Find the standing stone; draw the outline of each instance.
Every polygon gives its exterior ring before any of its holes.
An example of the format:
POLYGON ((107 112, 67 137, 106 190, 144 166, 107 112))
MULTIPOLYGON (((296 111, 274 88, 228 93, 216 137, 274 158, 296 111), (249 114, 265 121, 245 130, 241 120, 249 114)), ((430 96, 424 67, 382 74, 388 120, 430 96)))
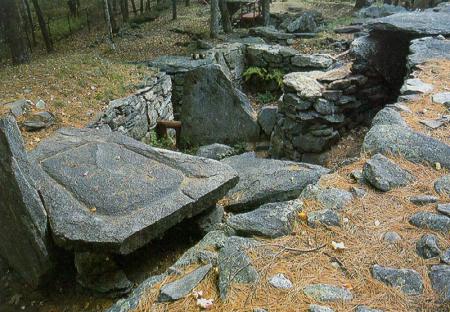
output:
POLYGON ((195 146, 216 143, 232 144, 242 142, 251 142, 255 141, 259 138, 260 128, 256 120, 256 113, 252 108, 248 99, 242 92, 235 88, 218 65, 208 65, 192 70, 185 75, 183 104, 181 115, 182 128, 181 135, 182 144, 195 146))
POLYGON ((48 235, 47 215, 35 184, 40 179, 36 168, 29 162, 18 127, 13 117, 2 117, 0 121, 0 239, 0 256, 7 260, 8 264, 28 283, 34 287, 38 286, 45 276, 52 268, 50 257, 50 243, 48 235))

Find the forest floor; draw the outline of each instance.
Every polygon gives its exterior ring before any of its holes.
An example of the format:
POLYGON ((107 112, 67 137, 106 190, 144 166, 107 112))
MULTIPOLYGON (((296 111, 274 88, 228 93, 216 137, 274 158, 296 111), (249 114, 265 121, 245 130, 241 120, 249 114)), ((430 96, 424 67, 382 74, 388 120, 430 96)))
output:
MULTIPOLYGON (((111 50, 110 46, 104 39, 104 30, 90 32, 82 31, 62 41, 55 43, 55 52, 49 55, 42 51, 35 51, 31 64, 16 66, 0 64, 0 104, 24 98, 36 102, 41 99, 46 102, 46 109, 56 116, 57 123, 48 129, 38 132, 22 132, 27 148, 32 149, 43 139, 58 129, 66 126, 83 127, 105 108, 110 100, 123 97, 133 92, 145 76, 154 74, 147 67, 132 63, 149 60, 162 55, 188 55, 195 49, 190 36, 173 30, 181 29, 207 38, 209 27, 209 9, 200 3, 194 3, 189 7, 180 4, 178 10, 178 19, 173 21, 169 10, 163 12, 155 21, 143 24, 138 28, 126 28, 115 38, 116 50, 111 50)), ((38 291, 31 291, 12 274, 0 276, 0 312, 24 311, 55 312, 92 312, 102 311, 113 303, 112 299, 95 296, 75 286, 73 270, 68 268, 74 265, 69 261, 66 265, 65 271, 57 281, 44 290, 38 291)), ((330 20, 330 29, 340 23, 348 23, 350 10, 354 4, 350 2, 315 1, 310 0, 294 1, 274 2, 273 7, 274 11, 282 11, 292 6, 321 11, 325 18, 330 20)), ((156 274, 164 271, 182 251, 193 243, 188 240, 177 245, 153 246, 164 260, 160 263, 148 263, 145 274, 156 274)), ((326 30, 316 38, 298 40, 293 46, 303 52, 329 52, 327 45, 327 38, 346 37, 326 30)), ((348 148, 342 153, 351 154, 358 150, 364 131, 360 131, 344 139, 349 141, 348 148)), ((243 311, 247 309, 233 307, 243 311)))

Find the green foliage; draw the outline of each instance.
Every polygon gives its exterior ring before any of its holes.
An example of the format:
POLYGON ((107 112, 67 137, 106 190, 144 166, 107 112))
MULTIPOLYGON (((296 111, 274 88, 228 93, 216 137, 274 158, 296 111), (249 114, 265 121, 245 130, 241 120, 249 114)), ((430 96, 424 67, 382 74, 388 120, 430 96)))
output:
POLYGON ((271 92, 267 91, 266 92, 257 94, 257 98, 258 102, 263 103, 261 104, 266 104, 274 102, 277 100, 277 97, 272 94, 271 92))
POLYGON ((151 131, 150 134, 150 138, 148 144, 154 147, 166 149, 173 149, 175 143, 171 137, 162 138, 158 138, 158 137, 155 131, 151 131))
POLYGON ((281 88, 283 83, 283 79, 284 73, 280 70, 278 69, 268 70, 264 68, 254 66, 250 66, 243 74, 243 78, 246 83, 252 79, 255 79, 260 80, 264 82, 268 82, 272 81, 275 82, 279 89, 280 88, 281 88))

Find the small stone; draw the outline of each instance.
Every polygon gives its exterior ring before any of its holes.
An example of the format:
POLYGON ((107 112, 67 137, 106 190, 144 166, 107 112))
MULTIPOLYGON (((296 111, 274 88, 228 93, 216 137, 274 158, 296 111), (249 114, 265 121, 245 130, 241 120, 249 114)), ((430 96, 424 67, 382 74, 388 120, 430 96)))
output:
POLYGON ((366 196, 367 192, 363 189, 362 188, 352 187, 351 190, 354 195, 358 198, 362 198, 366 196))
POLYGON ((329 87, 330 89, 334 89, 343 90, 347 88, 351 85, 351 81, 348 79, 340 79, 342 80, 337 80, 330 83, 329 87))
POLYGON ((436 129, 440 127, 445 124, 444 120, 440 119, 430 120, 426 119, 428 120, 420 120, 419 122, 432 129, 436 129))
POLYGON ((437 197, 430 195, 420 195, 416 196, 410 197, 410 200, 413 204, 418 205, 426 205, 432 203, 436 203, 438 199, 437 197))
POLYGON ((450 203, 448 204, 438 204, 437 207, 437 211, 449 217, 450 217, 450 203))
POLYGON ((309 307, 309 312, 332 312, 336 311, 331 308, 326 306, 322 306, 314 304, 310 304, 309 307))
POLYGON ((402 169, 396 164, 384 156, 380 154, 376 154, 369 160, 365 164, 363 170, 363 175, 366 180, 373 186, 378 189, 385 192, 397 187, 405 186, 414 180, 413 176, 407 171, 402 169))
POLYGON ((314 200, 318 201, 324 209, 337 210, 342 210, 346 208, 353 199, 353 195, 349 192, 341 189, 335 188, 321 188, 316 185, 308 185, 301 194, 301 198, 305 199, 314 200))
POLYGON ((423 282, 420 274, 413 270, 409 269, 400 269, 378 266, 380 265, 374 265, 372 269, 372 274, 374 278, 387 285, 393 287, 398 287, 403 292, 408 295, 420 295, 423 291, 423 282))
POLYGON ((269 312, 267 310, 260 308, 257 308, 253 309, 253 312, 269 312))
POLYGON ((435 181, 434 186, 435 191, 441 195, 446 195, 449 199, 450 197, 450 175, 445 175, 447 176, 444 176, 435 181))
POLYGON ((415 78, 411 79, 407 79, 404 84, 400 90, 401 93, 406 95, 411 94, 424 93, 428 93, 432 91, 433 89, 433 85, 425 83, 419 79, 415 78))
POLYGON ((46 104, 41 98, 35 105, 37 109, 44 110, 46 108, 46 104))
POLYGON ((394 243, 401 240, 402 239, 400 235, 396 232, 392 231, 389 231, 383 234, 383 240, 389 243, 394 243))
POLYGON ((448 233, 450 230, 450 218, 444 215, 436 214, 429 212, 418 212, 410 217, 409 222, 413 225, 420 228, 428 229, 436 231, 439 231, 443 233, 448 233))
POLYGON ((26 131, 34 131, 41 130, 41 129, 49 127, 54 124, 55 120, 55 116, 52 113, 48 112, 40 112, 32 114, 28 119, 24 121, 23 125, 26 131))
POLYGON ((433 265, 429 273, 429 277, 431 281, 432 288, 438 293, 444 302, 450 302, 450 265, 433 265))
POLYGON ((441 251, 439 247, 438 246, 438 240, 436 236, 437 235, 429 234, 425 234, 417 241, 416 246, 416 250, 418 254, 418 255, 425 259, 428 259, 436 257, 440 255, 441 251))
POLYGON ((208 264, 201 267, 188 274, 182 278, 168 284, 166 284, 161 287, 160 294, 158 300, 160 302, 174 301, 185 297, 199 284, 212 268, 212 264, 208 264))
POLYGON ((383 312, 383 310, 369 308, 369 307, 361 305, 360 305, 356 308, 355 312, 383 312))
POLYGON ((216 143, 208 145, 202 146, 197 150, 196 156, 208 158, 216 160, 220 160, 226 157, 228 157, 234 154, 235 152, 234 148, 231 147, 227 145, 216 143))
POLYGON ((308 213, 307 220, 307 222, 310 227, 315 227, 319 224, 321 224, 329 226, 340 226, 340 220, 339 215, 334 211, 329 209, 325 209, 323 210, 315 211, 308 213))
POLYGON ((352 293, 346 288, 333 285, 321 284, 315 284, 313 285, 309 285, 304 288, 303 291, 307 296, 315 300, 320 301, 326 302, 345 301, 349 301, 353 299, 352 293))
POLYGON ((441 257, 440 255, 441 262, 442 262, 446 264, 450 264, 450 249, 449 247, 446 251, 442 252, 441 257))
POLYGON ((269 283, 276 288, 281 289, 291 289, 293 286, 292 282, 282 274, 280 273, 273 276, 269 279, 269 283))
POLYGON ((356 169, 350 173, 350 177, 354 179, 357 182, 361 184, 363 184, 365 182, 362 170, 356 169))
POLYGON ((433 94, 432 99, 434 103, 443 104, 449 107, 450 107, 450 92, 445 92, 441 93, 433 94))

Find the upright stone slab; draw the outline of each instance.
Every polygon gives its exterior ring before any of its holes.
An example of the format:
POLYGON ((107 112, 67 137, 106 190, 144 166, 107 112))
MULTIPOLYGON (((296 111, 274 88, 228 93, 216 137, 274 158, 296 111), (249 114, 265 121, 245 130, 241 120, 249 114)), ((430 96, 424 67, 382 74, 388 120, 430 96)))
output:
POLYGON ((13 117, 2 117, 0 121, 0 249, 0 256, 7 260, 8 264, 28 283, 36 288, 52 267, 50 259, 47 222, 47 215, 35 184, 37 172, 29 163, 18 127, 13 117))
POLYGON ((237 183, 238 178, 236 172, 230 167, 215 161, 151 147, 118 133, 89 129, 61 129, 52 137, 42 142, 32 153, 32 157, 48 176, 42 181, 42 194, 45 200, 54 239, 59 246, 77 251, 90 251, 110 253, 128 254, 163 234, 166 230, 185 219, 196 215, 215 204, 231 188, 237 183))
POLYGON ((215 143, 231 144, 241 142, 250 142, 259 139, 260 128, 256 120, 256 112, 254 112, 247 97, 243 93, 236 89, 218 65, 209 65, 192 70, 186 74, 184 85, 184 94, 181 118, 182 125, 181 140, 184 144, 193 145, 205 145, 215 143))

